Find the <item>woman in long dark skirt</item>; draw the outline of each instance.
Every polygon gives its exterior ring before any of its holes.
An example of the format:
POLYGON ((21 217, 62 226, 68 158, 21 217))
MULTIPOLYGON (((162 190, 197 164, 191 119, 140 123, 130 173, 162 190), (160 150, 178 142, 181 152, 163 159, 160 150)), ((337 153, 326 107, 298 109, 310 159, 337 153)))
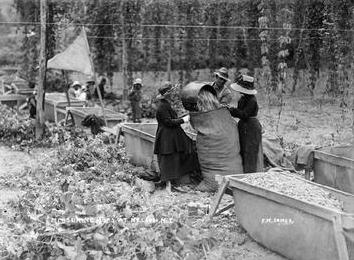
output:
POLYGON ((258 104, 255 96, 257 92, 254 87, 254 78, 246 75, 239 75, 236 79, 236 83, 231 84, 230 87, 241 94, 242 96, 238 102, 237 108, 229 107, 229 110, 232 116, 240 119, 238 125, 240 144, 240 152, 242 157, 244 172, 247 173, 258 172, 263 171, 263 161, 262 138, 262 128, 260 123, 257 118, 258 110, 258 104))
POLYGON ((160 170, 161 180, 162 181, 167 183, 167 189, 171 192, 171 181, 176 181, 185 175, 193 172, 198 169, 198 163, 196 154, 193 147, 193 142, 186 134, 181 127, 180 125, 189 121, 189 115, 185 116, 182 118, 178 118, 176 113, 172 108, 170 104, 171 100, 172 83, 166 83, 163 87, 159 89, 159 96, 158 94, 159 103, 156 114, 158 125, 155 142, 154 153, 157 154, 158 162, 160 170))

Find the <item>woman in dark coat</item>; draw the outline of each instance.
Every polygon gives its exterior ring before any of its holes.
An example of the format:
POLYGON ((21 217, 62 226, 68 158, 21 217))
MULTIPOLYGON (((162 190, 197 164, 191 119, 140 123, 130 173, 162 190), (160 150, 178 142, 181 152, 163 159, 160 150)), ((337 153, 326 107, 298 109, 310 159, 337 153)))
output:
POLYGON ((232 116, 240 119, 238 125, 240 144, 240 152, 242 157, 244 172, 246 173, 259 172, 263 171, 263 162, 262 139, 262 128, 260 123, 257 118, 258 110, 258 104, 255 96, 257 92, 254 87, 254 78, 246 75, 241 75, 236 78, 236 83, 231 84, 230 87, 234 90, 241 93, 242 96, 238 102, 237 108, 230 107, 229 110, 232 116))
POLYGON ((157 98, 159 99, 159 104, 156 112, 156 116, 158 124, 156 135, 154 150, 154 154, 157 154, 158 162, 160 170, 161 181, 167 182, 167 189, 171 192, 171 182, 180 179, 181 177, 198 169, 198 163, 196 154, 193 148, 193 142, 186 134, 181 127, 180 125, 189 121, 189 115, 179 118, 177 117, 177 113, 173 110, 170 104, 171 100, 171 96, 172 84, 168 83, 165 86, 159 89, 159 94, 157 98))
POLYGON ((131 90, 128 96, 129 101, 130 99, 132 110, 132 116, 133 122, 138 123, 142 122, 141 121, 141 109, 140 104, 142 97, 141 91, 142 85, 142 80, 139 78, 138 78, 134 80, 132 89, 131 90))

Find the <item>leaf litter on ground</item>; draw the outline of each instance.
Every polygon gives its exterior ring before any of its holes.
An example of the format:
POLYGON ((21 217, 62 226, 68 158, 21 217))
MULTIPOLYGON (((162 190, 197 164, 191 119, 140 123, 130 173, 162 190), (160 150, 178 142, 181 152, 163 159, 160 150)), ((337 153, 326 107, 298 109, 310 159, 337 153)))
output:
POLYGON ((189 215, 188 203, 197 202, 202 206, 209 206, 213 194, 199 192, 191 193, 168 193, 164 190, 151 190, 140 186, 141 180, 136 178, 142 171, 141 167, 135 167, 129 163, 122 145, 114 146, 105 143, 103 135, 95 138, 77 138, 53 150, 42 157, 37 167, 25 170, 21 174, 1 177, 0 182, 1 186, 16 187, 26 192, 19 200, 9 205, 9 209, 1 218, 4 224, 0 231, 5 239, 0 240, 1 257, 8 255, 11 259, 32 258, 40 255, 47 259, 164 259, 201 259, 223 244, 228 245, 225 230, 232 229, 236 222, 230 221, 234 216, 222 215, 216 218, 213 223, 206 225, 204 219, 206 212, 200 211, 194 216, 189 215))
MULTIPOLYGON (((147 173, 145 168, 132 166, 128 161, 123 145, 108 145, 105 137, 100 135, 95 138, 87 137, 80 129, 60 127, 48 124, 45 138, 38 144, 33 137, 33 128, 29 120, 13 111, 0 105, 1 116, 0 140, 14 149, 31 153, 32 159, 37 162, 23 169, 20 173, 0 176, 0 186, 22 190, 24 194, 1 209, 0 244, 0 257, 6 259, 80 259, 207 259, 219 253, 226 259, 241 255, 250 255, 243 246, 249 239, 237 222, 235 214, 232 210, 214 218, 211 223, 206 223, 204 219, 213 194, 194 191, 192 187, 184 187, 185 193, 174 193, 170 194, 163 190, 155 189, 151 183, 138 178, 147 173), (198 211, 191 214, 188 203, 197 204, 198 211), (44 147, 40 152, 36 147, 44 147)), ((259 254, 271 254, 260 247, 259 254)))

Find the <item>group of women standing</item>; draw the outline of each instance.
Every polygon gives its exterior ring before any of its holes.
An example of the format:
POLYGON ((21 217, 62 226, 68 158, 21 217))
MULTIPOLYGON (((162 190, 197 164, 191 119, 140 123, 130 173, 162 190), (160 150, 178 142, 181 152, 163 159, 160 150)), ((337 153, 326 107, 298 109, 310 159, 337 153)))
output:
MULTIPOLYGON (((257 118, 258 110, 258 104, 255 96, 257 92, 254 87, 254 78, 246 75, 240 75, 236 77, 235 82, 230 85, 228 89, 224 84, 229 80, 226 68, 222 68, 215 72, 216 80, 212 85, 216 91, 220 103, 227 107, 231 115, 239 119, 238 125, 241 157, 242 157, 244 173, 248 173, 262 171, 263 167, 262 146, 262 128, 257 118), (231 89, 241 94, 237 107, 229 107, 231 89)), ((198 170, 199 166, 196 152, 193 148, 193 141, 189 138, 181 127, 182 124, 189 121, 189 116, 178 118, 176 113, 171 106, 171 96, 172 86, 169 82, 159 89, 159 103, 156 114, 158 125, 155 144, 154 153, 157 154, 161 177, 161 181, 166 182, 168 190, 171 190, 171 181, 179 179, 184 175, 198 170)))

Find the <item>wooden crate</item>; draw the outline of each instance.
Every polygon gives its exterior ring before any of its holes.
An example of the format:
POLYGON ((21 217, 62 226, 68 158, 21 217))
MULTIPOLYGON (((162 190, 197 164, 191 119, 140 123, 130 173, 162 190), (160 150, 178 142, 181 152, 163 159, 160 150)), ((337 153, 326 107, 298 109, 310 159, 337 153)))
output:
POLYGON ((317 150, 314 151, 314 181, 320 184, 326 185, 340 190, 354 194, 354 146, 337 146, 333 147, 328 147, 317 150))
MULTIPOLYGON (((319 259, 323 260, 344 259, 338 256, 344 252, 340 249, 348 250, 349 259, 354 259, 354 220, 353 207, 354 195, 299 178, 298 179, 311 185, 319 187, 330 192, 336 197, 343 201, 344 205, 344 212, 293 198, 284 194, 246 183, 242 180, 247 174, 236 175, 228 176, 229 182, 229 186, 232 190, 235 204, 235 212, 240 223, 253 239, 268 248, 290 259, 307 260, 314 260, 319 259), (338 233, 336 221, 341 222, 341 229, 338 233), (338 234, 342 235, 341 246, 338 245, 338 234)), ((265 173, 249 173, 254 175, 265 173)), ((288 177, 297 178, 289 174, 288 177)))
POLYGON ((26 102, 26 96, 17 94, 8 94, 4 95, 0 95, 0 103, 11 107, 15 107, 18 109, 20 105, 26 102))
MULTIPOLYGON (((54 93, 46 93, 45 96, 45 100, 44 104, 45 108, 45 119, 51 122, 55 122, 57 124, 62 118, 59 116, 61 115, 57 109, 61 109, 65 110, 69 105, 67 98, 65 93, 60 93, 56 92, 54 93)), ((86 101, 83 101, 75 99, 70 99, 70 106, 73 107, 83 107, 86 105, 86 101)))
MULTIPOLYGON (((140 166, 144 166, 158 173, 159 169, 156 156, 153 152, 156 132, 158 125, 157 123, 124 123, 122 126, 122 131, 124 134, 127 156, 132 164, 140 166)), ((196 134, 186 131, 186 133, 192 140, 196 140, 196 134)))

